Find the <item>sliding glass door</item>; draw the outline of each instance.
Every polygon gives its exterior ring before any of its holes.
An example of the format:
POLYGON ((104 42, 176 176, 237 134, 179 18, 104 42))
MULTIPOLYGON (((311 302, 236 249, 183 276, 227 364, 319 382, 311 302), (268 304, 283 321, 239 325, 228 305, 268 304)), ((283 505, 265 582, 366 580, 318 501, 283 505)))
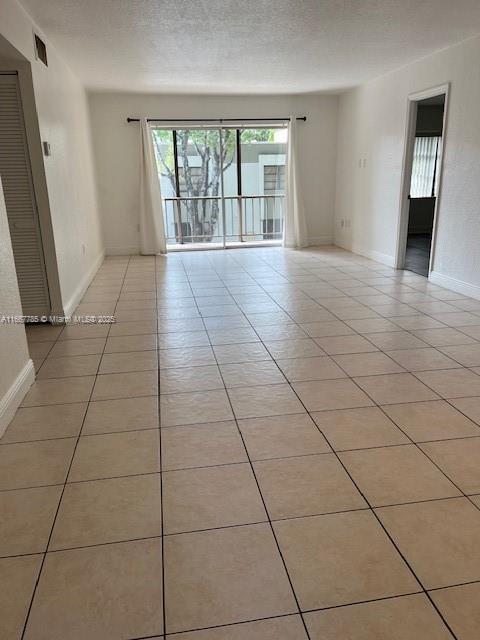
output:
POLYGON ((162 129, 154 127, 152 131, 164 205, 165 225, 168 245, 196 245, 229 246, 247 242, 280 241, 283 230, 283 209, 285 186, 286 127, 248 129, 204 127, 200 128, 162 129))
POLYGON ((244 237, 254 240, 281 240, 283 229, 283 213, 285 189, 285 169, 287 134, 287 128, 273 129, 244 129, 239 132, 239 137, 242 181, 241 188, 244 225, 242 232, 244 237))

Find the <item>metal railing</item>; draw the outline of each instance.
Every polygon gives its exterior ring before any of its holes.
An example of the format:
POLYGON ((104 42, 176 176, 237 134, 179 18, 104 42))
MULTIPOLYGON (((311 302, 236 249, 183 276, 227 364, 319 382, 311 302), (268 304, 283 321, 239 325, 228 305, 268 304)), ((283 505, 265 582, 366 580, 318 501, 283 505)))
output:
POLYGON ((163 199, 164 207, 165 231, 168 244, 205 243, 259 242, 267 240, 281 240, 283 232, 284 208, 284 195, 269 195, 233 196, 169 197, 163 199))

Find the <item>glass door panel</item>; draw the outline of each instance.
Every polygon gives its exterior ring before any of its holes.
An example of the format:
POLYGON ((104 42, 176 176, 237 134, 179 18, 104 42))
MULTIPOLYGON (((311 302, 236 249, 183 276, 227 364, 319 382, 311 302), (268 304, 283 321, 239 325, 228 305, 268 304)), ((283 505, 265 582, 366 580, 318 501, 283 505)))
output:
POLYGON ((282 235, 285 185, 286 128, 262 128, 250 129, 205 127, 169 130, 152 127, 152 132, 163 199, 167 244, 207 244, 226 246, 246 241, 280 240, 282 235))
POLYGON ((237 129, 221 128, 222 152, 222 163, 223 171, 222 176, 225 218, 225 242, 227 244, 240 241, 240 226, 239 191, 239 178, 237 168, 237 129))
POLYGON ((184 235, 184 242, 203 243, 223 243, 224 236, 222 206, 221 153, 219 129, 181 129, 176 131, 176 144, 178 168, 180 207, 180 212, 182 223, 186 228, 184 235))
POLYGON ((240 147, 243 206, 243 241, 280 240, 283 232, 283 213, 285 189, 285 171, 287 136, 287 128, 269 128, 241 129, 240 134, 240 147))

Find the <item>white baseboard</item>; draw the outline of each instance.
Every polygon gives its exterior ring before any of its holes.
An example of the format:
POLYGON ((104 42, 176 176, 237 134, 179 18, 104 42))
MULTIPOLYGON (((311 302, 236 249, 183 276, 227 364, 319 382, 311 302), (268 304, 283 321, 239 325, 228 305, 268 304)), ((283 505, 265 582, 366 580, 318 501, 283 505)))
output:
POLYGON ((0 437, 2 436, 13 418, 17 410, 35 379, 35 374, 33 362, 29 359, 16 378, 8 390, 0 400, 0 437))
POLYGON ((106 247, 105 251, 105 255, 109 256, 122 255, 140 255, 140 246, 127 246, 125 247, 106 247))
POLYGON ((333 241, 334 245, 344 249, 346 250, 350 250, 350 245, 346 240, 342 240, 341 238, 336 235, 335 235, 333 239, 333 241))
MULTIPOLYGON (((130 246, 125 247, 106 247, 105 255, 109 256, 126 255, 140 255, 140 248, 137 246, 134 247, 130 246)), ((308 246, 312 246, 333 245, 333 238, 330 236, 320 236, 316 237, 308 237, 308 246)), ((170 246, 169 251, 173 251, 188 250, 188 246, 184 249, 172 248, 170 246)), ((219 247, 205 247, 204 250, 215 249, 219 247)), ((195 251, 201 248, 195 247, 195 251)))
POLYGON ((346 250, 361 256, 366 257, 379 263, 384 264, 391 267, 395 267, 395 257, 373 250, 365 248, 359 245, 354 244, 350 246, 346 243, 344 243, 338 239, 335 239, 335 245, 346 250))
POLYGON ((103 261, 105 256, 104 252, 101 252, 90 269, 82 279, 71 297, 64 305, 64 316, 71 316, 81 300, 103 261))
POLYGON ((474 285, 461 280, 444 275, 434 271, 429 273, 429 281, 435 284, 445 288, 467 296, 473 298, 480 300, 480 286, 474 285))
POLYGON ((319 236, 315 237, 309 237, 308 240, 308 246, 317 246, 332 245, 334 244, 332 236, 319 236))
POLYGON ((364 250, 366 249, 359 250, 354 245, 353 252, 363 256, 371 259, 375 261, 388 266, 393 267, 395 266, 395 257, 372 250, 364 250))

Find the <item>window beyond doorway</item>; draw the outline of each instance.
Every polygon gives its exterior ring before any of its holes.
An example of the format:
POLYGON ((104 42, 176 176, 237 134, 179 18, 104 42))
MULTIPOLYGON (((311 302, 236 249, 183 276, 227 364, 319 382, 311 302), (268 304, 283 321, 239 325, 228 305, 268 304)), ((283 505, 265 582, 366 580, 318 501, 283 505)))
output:
POLYGON ((227 245, 245 242, 280 241, 283 231, 283 211, 285 190, 286 126, 276 127, 238 128, 215 128, 211 127, 174 129, 152 128, 152 132, 164 205, 165 227, 168 245, 199 244, 227 245))
POLYGON ((416 136, 415 141, 412 168, 412 172, 410 194, 411 198, 426 198, 435 197, 437 193, 438 173, 437 169, 441 146, 441 136, 416 136))

